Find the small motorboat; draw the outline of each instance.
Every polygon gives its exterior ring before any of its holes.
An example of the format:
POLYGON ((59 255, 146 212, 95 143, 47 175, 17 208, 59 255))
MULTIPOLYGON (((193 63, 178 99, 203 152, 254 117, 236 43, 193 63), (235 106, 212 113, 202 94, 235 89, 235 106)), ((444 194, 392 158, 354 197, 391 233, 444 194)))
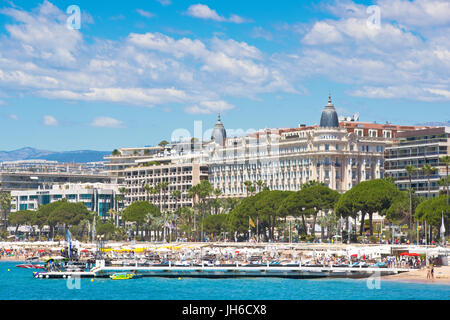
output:
POLYGON ((30 269, 44 269, 44 265, 38 264, 36 263, 39 262, 39 257, 32 257, 32 258, 25 259, 27 263, 17 265, 15 266, 19 268, 30 269))
POLYGON ((113 280, 126 280, 142 278, 144 276, 133 273, 116 273, 112 275, 109 277, 113 280))
POLYGON ((116 273, 112 275, 109 277, 113 280, 128 280, 133 279, 134 274, 122 273, 116 273))

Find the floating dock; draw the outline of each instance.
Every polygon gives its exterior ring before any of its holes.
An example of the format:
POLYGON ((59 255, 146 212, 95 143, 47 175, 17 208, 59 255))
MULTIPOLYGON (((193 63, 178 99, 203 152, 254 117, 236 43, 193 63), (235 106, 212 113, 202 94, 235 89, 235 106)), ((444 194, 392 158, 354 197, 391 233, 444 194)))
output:
POLYGON ((296 267, 288 266, 235 266, 231 267, 209 266, 196 266, 192 267, 178 266, 162 266, 142 267, 138 266, 116 267, 106 267, 102 266, 93 268, 88 272, 46 272, 38 273, 36 278, 46 279, 83 278, 106 278, 115 273, 136 273, 144 277, 187 278, 185 277, 198 278, 249 278, 271 277, 282 278, 305 279, 330 278, 367 278, 376 274, 382 276, 396 274, 410 271, 410 269, 392 268, 370 268, 348 267, 308 267, 300 266, 296 267))

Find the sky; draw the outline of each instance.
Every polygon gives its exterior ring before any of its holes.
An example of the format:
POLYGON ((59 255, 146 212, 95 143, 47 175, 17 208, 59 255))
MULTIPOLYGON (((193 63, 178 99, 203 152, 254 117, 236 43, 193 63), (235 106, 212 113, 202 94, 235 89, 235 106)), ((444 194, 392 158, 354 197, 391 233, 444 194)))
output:
POLYGON ((303 124, 311 125, 319 123, 321 111, 330 93, 339 115, 348 116, 358 113, 361 121, 382 123, 413 124, 432 122, 446 122, 450 119, 450 2, 446 0, 311 1, 155 0, 102 1, 74 0, 31 1, 27 0, 0 0, 0 150, 13 150, 28 147, 58 151, 77 150, 111 150, 122 147, 138 147, 158 144, 162 140, 170 140, 175 129, 184 129, 194 134, 194 121, 202 121, 203 131, 213 127, 220 112, 224 127, 231 132, 245 132, 266 128, 291 128, 303 124), (79 20, 76 11, 66 9, 74 5, 80 9, 79 20))

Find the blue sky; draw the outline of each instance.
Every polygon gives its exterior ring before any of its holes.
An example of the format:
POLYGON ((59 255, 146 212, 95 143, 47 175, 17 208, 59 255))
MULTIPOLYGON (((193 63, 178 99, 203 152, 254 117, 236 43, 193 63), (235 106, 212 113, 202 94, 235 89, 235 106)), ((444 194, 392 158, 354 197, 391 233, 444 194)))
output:
POLYGON ((314 124, 319 122, 320 114, 330 91, 340 116, 359 112, 361 121, 409 124, 450 120, 450 4, 447 0, 310 1, 183 1, 179 0, 113 1, 58 0, 44 1, 1 1, 0 8, 0 126, 3 138, 0 144, 0 150, 11 150, 27 146, 52 150, 69 150, 86 149, 109 150, 120 147, 154 145, 164 139, 169 140, 174 129, 183 128, 193 132, 194 120, 202 120, 204 130, 213 126, 220 111, 226 129, 239 130, 297 126, 301 123, 314 124), (81 30, 71 30, 66 27, 68 16, 66 8, 76 4, 81 10, 81 30), (375 13, 381 13, 378 25, 375 13))

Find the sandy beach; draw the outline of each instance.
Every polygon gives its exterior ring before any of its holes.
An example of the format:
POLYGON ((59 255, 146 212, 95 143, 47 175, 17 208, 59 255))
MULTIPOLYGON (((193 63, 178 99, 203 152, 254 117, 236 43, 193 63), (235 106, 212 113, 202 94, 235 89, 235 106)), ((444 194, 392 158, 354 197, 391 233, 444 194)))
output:
POLYGON ((382 280, 393 281, 411 282, 422 283, 437 284, 441 284, 450 285, 450 266, 443 266, 439 267, 434 267, 434 280, 427 279, 427 269, 425 268, 418 270, 414 270, 407 272, 394 275, 384 276, 383 275, 382 280))

